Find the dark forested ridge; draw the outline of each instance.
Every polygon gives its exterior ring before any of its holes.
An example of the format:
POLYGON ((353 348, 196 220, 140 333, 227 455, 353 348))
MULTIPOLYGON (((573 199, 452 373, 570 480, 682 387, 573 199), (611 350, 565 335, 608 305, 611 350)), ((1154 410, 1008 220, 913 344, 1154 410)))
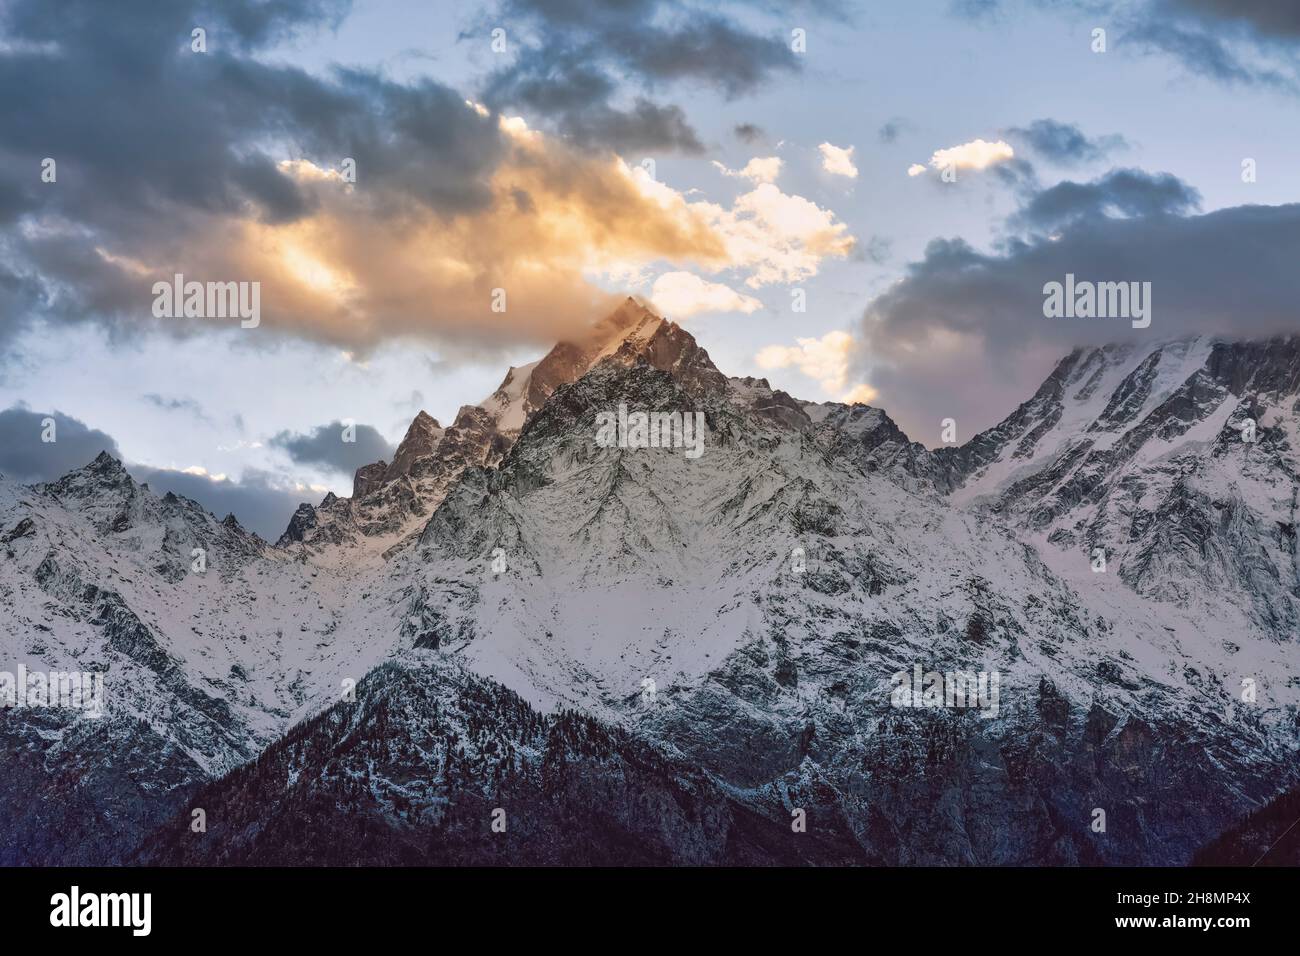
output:
POLYGON ((868 862, 850 835, 823 827, 823 833, 793 833, 789 812, 777 804, 757 808, 729 794, 712 777, 638 737, 572 711, 541 715, 513 692, 430 655, 414 662, 385 663, 358 685, 356 703, 341 702, 298 726, 252 761, 197 791, 190 805, 145 840, 137 861, 165 865, 671 864, 868 862), (193 809, 206 811, 206 833, 191 830, 193 809))
POLYGON ((1291 789, 1275 798, 1199 850, 1192 860, 1192 865, 1216 866, 1300 866, 1300 787, 1291 789))

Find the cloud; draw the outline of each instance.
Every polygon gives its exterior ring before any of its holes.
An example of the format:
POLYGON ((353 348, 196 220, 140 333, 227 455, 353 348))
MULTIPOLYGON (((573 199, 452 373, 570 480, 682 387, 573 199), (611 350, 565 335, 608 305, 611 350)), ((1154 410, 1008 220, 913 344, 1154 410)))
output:
POLYGON ((770 183, 763 183, 751 192, 738 197, 730 211, 718 212, 714 206, 706 213, 723 238, 731 266, 751 271, 744 283, 753 288, 780 282, 797 282, 817 274, 822 259, 846 257, 855 245, 844 223, 838 221, 833 213, 800 196, 786 194, 770 183))
POLYGON ((72 470, 84 466, 103 451, 120 458, 121 453, 115 440, 104 432, 89 427, 81 421, 57 411, 46 413, 33 411, 23 403, 0 411, 0 475, 25 483, 55 480, 72 470), (48 433, 46 423, 51 418, 54 424, 53 441, 43 441, 42 436, 48 433))
POLYGON ((339 420, 318 427, 305 434, 294 434, 286 431, 278 433, 268 442, 272 446, 284 450, 295 463, 318 466, 341 473, 349 478, 361 466, 380 460, 391 460, 395 450, 372 425, 360 424, 347 425, 339 420))
POLYGON ((823 209, 804 197, 787 194, 771 183, 761 183, 752 190, 737 197, 729 208, 705 200, 689 201, 683 195, 650 178, 641 168, 629 170, 645 196, 659 205, 661 211, 684 228, 687 222, 701 224, 722 244, 718 256, 696 257, 699 268, 714 274, 724 271, 745 275, 744 284, 755 289, 771 284, 798 282, 817 274, 824 259, 845 257, 853 250, 855 241, 831 210, 823 209))
MULTIPOLYGON (((1191 72, 1228 85, 1258 85, 1293 95, 1300 92, 1300 71, 1296 68, 1295 45, 1300 39, 1300 8, 1288 0, 1137 0, 1125 4, 1112 0, 1028 0, 1023 6, 1056 11, 1063 7, 1093 19, 1104 18, 1116 24, 1122 45, 1168 54, 1191 72)), ((1002 0, 952 0, 952 11, 973 20, 999 20, 1006 12, 1002 0)))
MULTIPOLYGON (((393 217, 415 209, 428 216, 456 216, 485 208, 495 199, 488 182, 509 144, 496 125, 466 110, 461 95, 430 80, 402 86, 365 71, 340 69, 322 77, 258 58, 264 45, 296 31, 333 24, 345 4, 303 0, 145 3, 101 4, 88 0, 15 0, 0 6, 0 31, 16 41, 0 49, 0 85, 12 94, 0 101, 1 159, 0 244, 5 274, 0 277, 0 309, 19 318, 3 325, 12 334, 31 315, 76 322, 91 316, 132 327, 151 302, 147 273, 184 265, 191 274, 207 271, 207 236, 235 239, 242 223, 270 228, 292 224, 313 213, 315 199, 277 162, 286 155, 355 159, 373 203, 393 217), (193 53, 186 42, 194 22, 206 24, 209 53, 193 53), (43 184, 35 172, 46 155, 57 161, 57 181, 43 184)), ((257 279, 246 271, 214 278, 257 279)))
POLYGON ((751 145, 760 142, 766 138, 766 132, 759 126, 752 123, 742 123, 736 125, 733 129, 734 135, 743 142, 751 145))
POLYGON ((836 330, 828 333, 820 338, 798 338, 795 346, 767 345, 757 353, 754 360, 759 367, 766 370, 795 368, 803 374, 817 381, 825 394, 846 402, 865 402, 875 395, 874 389, 860 383, 849 388, 850 359, 855 350, 855 339, 848 333, 836 330))
MULTIPOLYGON (((178 0, 162 8, 69 1, 76 16, 55 16, 43 2, 17 0, 0 6, 3 27, 15 41, 0 49, 0 83, 13 94, 0 102, 0 315, 0 340, 34 320, 103 323, 114 336, 194 332, 221 320, 152 318, 153 284, 179 273, 189 280, 259 283, 261 327, 233 332, 253 345, 285 334, 323 340, 357 352, 393 338, 414 337, 467 347, 546 342, 572 334, 615 301, 599 287, 602 277, 653 267, 759 270, 755 283, 811 274, 822 256, 837 255, 836 222, 823 234, 780 231, 766 244, 745 224, 777 211, 780 191, 745 197, 733 208, 667 202, 649 194, 619 157, 546 135, 430 79, 398 83, 379 73, 350 68, 310 74, 262 55, 271 39, 332 23, 341 4, 236 0, 211 8, 197 0, 178 0), (209 30, 209 53, 195 54, 181 41, 201 15, 209 30), (40 158, 53 153, 59 161, 57 183, 39 182, 40 158), (356 183, 344 178, 344 158, 355 160, 356 183)), ((697 80, 738 94, 792 56, 780 41, 729 30, 717 17, 665 25, 640 9, 648 43, 623 18, 600 18, 588 8, 557 3, 516 7, 548 23, 580 21, 568 44, 609 40, 611 52, 598 59, 609 83, 630 62, 647 78, 697 80), (715 45, 742 40, 730 53, 715 45)), ((634 121, 676 123, 669 109, 619 100, 634 121)), ((598 106, 573 112, 574 123, 622 122, 598 106)))
POLYGON ((1174 0, 1167 6, 1211 19, 1217 19, 1246 24, 1259 35, 1296 39, 1300 39, 1300 8, 1294 4, 1272 0, 1174 0))
POLYGON ((878 395, 878 391, 874 388, 865 384, 859 384, 847 392, 840 400, 847 404, 869 404, 876 399, 878 395))
POLYGON ((1172 56, 1192 72, 1229 85, 1258 85, 1292 95, 1300 92, 1300 73, 1296 67, 1296 44, 1300 37, 1300 13, 1294 3, 1279 3, 1272 0, 1155 0, 1131 14, 1125 41, 1172 56))
POLYGON ((1184 215, 1197 209, 1200 202, 1200 192, 1169 173, 1151 174, 1139 169, 1116 169, 1091 182, 1083 183, 1065 181, 1036 193, 1012 220, 1017 224, 1040 230, 1051 230, 1083 218, 1115 215, 1133 217, 1167 215, 1184 215))
POLYGON ((728 16, 674 0, 638 0, 615 8, 567 0, 507 0, 491 21, 481 24, 484 37, 498 21, 513 25, 514 60, 491 75, 482 94, 483 101, 499 109, 512 108, 531 113, 577 144, 625 151, 631 149, 702 152, 702 146, 677 106, 662 107, 642 97, 631 114, 615 104, 628 87, 643 92, 674 83, 714 88, 730 99, 754 91, 775 74, 797 72, 800 61, 784 40, 775 35, 760 35, 728 16))
POLYGON ((712 165, 724 176, 732 178, 742 178, 757 183, 765 183, 775 182, 780 173, 783 163, 779 157, 767 157, 763 158, 755 157, 748 162, 741 170, 732 170, 718 161, 713 161, 712 165))
POLYGON ((858 170, 853 161, 855 147, 851 146, 844 148, 838 147, 828 142, 823 142, 818 146, 822 159, 822 166, 823 170, 833 175, 843 176, 849 178, 857 178, 858 170))
POLYGON ((740 312, 748 315, 761 308, 763 304, 755 298, 738 293, 726 285, 707 281, 692 273, 678 271, 661 274, 654 282, 651 292, 651 299, 660 313, 672 319, 684 319, 700 313, 713 312, 740 312))
MULTIPOLYGON (((949 168, 981 171, 998 163, 1012 159, 1015 155, 1012 147, 1004 141, 988 142, 982 139, 977 139, 967 143, 934 151, 929 161, 929 167, 939 171, 949 168)), ((914 164, 908 168, 908 176, 917 176, 926 170, 919 164, 914 164)))
POLYGON ((1127 142, 1122 136, 1115 134, 1092 138, 1086 136, 1077 125, 1062 123, 1049 119, 1038 119, 1023 127, 1014 127, 1005 131, 1006 135, 1022 142, 1039 156, 1063 166, 1069 166, 1102 160, 1116 150, 1127 148, 1127 142))
MULTIPOLYGON (((933 239, 921 260, 910 264, 903 278, 869 305, 859 326, 852 368, 879 390, 882 404, 905 430, 923 440, 937 434, 938 420, 956 416, 966 436, 995 423, 1033 392, 1060 358, 1075 346, 1138 340, 1144 343, 1203 334, 1243 340, 1298 331, 1293 304, 1300 299, 1300 274, 1292 267, 1300 253, 1300 205, 1233 207, 1199 215, 1187 213, 1188 187, 1164 192, 1174 203, 1136 201, 1125 216, 1108 215, 1098 195, 1108 195, 1105 178, 1093 184, 1063 184, 1046 192, 1064 196, 1081 189, 1083 203, 1065 205, 1088 213, 1070 216, 1058 232, 1009 239, 997 253, 982 253, 960 239, 933 239), (1081 280, 1151 282, 1152 323, 1148 330, 1133 329, 1127 320, 1051 320, 1043 317, 1044 285, 1069 274, 1081 280)), ((1163 177, 1147 176, 1160 192, 1163 177)), ((1044 208, 1035 199, 1028 208, 1044 208)))
MULTIPOLYGON (((150 314, 153 283, 181 272, 187 279, 259 282, 263 325, 254 333, 283 332, 329 341, 354 349, 404 335, 498 346, 505 342, 544 341, 567 335, 610 306, 613 298, 594 287, 589 279, 613 263, 723 262, 725 239, 700 214, 680 206, 672 215, 645 194, 626 165, 613 156, 580 154, 513 121, 485 118, 459 100, 455 108, 473 123, 503 130, 499 153, 475 185, 488 196, 482 205, 451 215, 381 186, 351 187, 335 171, 304 160, 282 167, 312 211, 288 222, 188 210, 156 219, 136 230, 103 230, 90 239, 81 227, 22 242, 34 282, 44 286, 57 314, 101 316, 119 328, 157 326, 150 314)), ((205 320, 177 319, 164 326, 175 332, 202 327, 205 320)))
POLYGON ((572 145, 586 149, 608 147, 623 153, 642 153, 664 151, 674 151, 692 155, 703 154, 704 147, 681 108, 675 105, 659 105, 644 97, 637 97, 629 109, 617 109, 605 102, 593 101, 578 109, 546 109, 549 100, 539 93, 531 96, 519 95, 512 97, 491 96, 497 101, 520 102, 542 116, 558 113, 558 119, 551 121, 558 134, 572 145))

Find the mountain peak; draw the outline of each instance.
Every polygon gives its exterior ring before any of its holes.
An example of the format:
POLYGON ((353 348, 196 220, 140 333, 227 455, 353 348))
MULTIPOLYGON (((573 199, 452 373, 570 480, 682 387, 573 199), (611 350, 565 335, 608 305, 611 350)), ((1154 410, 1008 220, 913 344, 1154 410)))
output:
POLYGON ((647 318, 656 319, 661 318, 648 306, 629 296, 612 312, 596 324, 595 329, 624 330, 643 323, 647 318))
POLYGON ((102 451, 87 465, 85 470, 108 474, 125 473, 125 469, 120 459, 116 458, 106 451, 102 451))
POLYGON ((413 420, 397 449, 392 462, 385 473, 385 480, 390 481, 398 477, 409 474, 414 461, 432 453, 443 435, 444 430, 436 419, 421 410, 413 420))
MULTIPOLYGON (((445 428, 423 409, 416 415, 389 465, 382 461, 360 467, 354 474, 352 500, 370 497, 402 477, 416 482, 415 498, 436 505, 447 484, 466 466, 499 463, 530 418, 560 386, 575 382, 602 361, 611 361, 624 366, 643 363, 673 375, 691 394, 726 391, 727 381, 688 332, 657 314, 651 307, 629 295, 611 312, 574 340, 557 343, 541 360, 509 369, 498 388, 478 405, 463 406, 452 424, 445 428)), ((299 540, 312 529, 299 520, 296 533, 281 540, 299 540)), ((388 520, 372 522, 373 526, 389 528, 388 520)), ((422 504, 411 513, 416 516, 424 513, 422 504)))
POLYGON ((497 430, 506 435, 517 435, 527 419, 559 386, 576 381, 600 359, 625 347, 633 341, 644 345, 664 321, 650 309, 629 295, 610 313, 595 323, 583 334, 557 344, 540 360, 508 371, 501 384, 481 405, 495 419, 497 430))
POLYGON ((437 419, 430 415, 425 410, 420 410, 415 417, 407 433, 408 437, 418 424, 421 428, 439 428, 441 427, 437 419))
POLYGON ((94 459, 81 468, 74 469, 47 485, 59 494, 86 493, 94 489, 117 488, 133 488, 135 483, 121 461, 106 451, 101 451, 94 459))

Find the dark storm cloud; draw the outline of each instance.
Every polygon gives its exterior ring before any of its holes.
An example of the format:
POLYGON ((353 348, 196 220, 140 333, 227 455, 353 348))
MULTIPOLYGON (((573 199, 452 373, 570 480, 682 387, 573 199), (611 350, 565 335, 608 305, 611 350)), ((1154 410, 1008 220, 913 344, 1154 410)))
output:
POLYGON ((273 475, 258 471, 247 471, 239 481, 146 466, 128 464, 127 470, 137 481, 148 485, 153 494, 161 496, 169 492, 195 501, 218 518, 232 513, 244 527, 273 542, 282 534, 294 512, 304 497, 301 491, 284 487, 273 475))
POLYGON ((496 19, 507 25, 507 36, 517 43, 514 61, 491 75, 482 97, 490 106, 522 108, 540 113, 560 131, 580 144, 618 149, 666 149, 698 154, 704 148, 678 107, 658 105, 642 95, 629 110, 616 101, 626 83, 646 94, 658 85, 676 83, 707 86, 731 98, 751 92, 777 74, 795 72, 800 65, 786 34, 759 35, 722 14, 703 11, 673 0, 629 0, 625 2, 575 2, 571 0, 508 0, 496 19))
POLYGON ((1023 127, 1014 127, 1005 131, 1005 135, 1021 142, 1042 158, 1061 165, 1072 165, 1102 160, 1115 150, 1126 148, 1128 144, 1122 136, 1115 134, 1090 138, 1075 124, 1062 123, 1051 119, 1038 119, 1023 127))
POLYGON ((345 423, 336 421, 329 424, 320 426, 305 434, 279 433, 270 440, 270 445, 283 449, 295 463, 325 467, 351 477, 357 468, 381 459, 392 460, 394 449, 373 426, 362 424, 354 425, 355 441, 343 441, 345 423))
POLYGON ((1064 181, 1035 194, 1012 220, 1016 223, 1036 230, 1051 230, 1079 219, 1118 215, 1128 217, 1156 216, 1169 214, 1184 215, 1197 209, 1200 202, 1200 192, 1169 173, 1151 174, 1139 169, 1116 169, 1091 182, 1083 183, 1064 181))
POLYGON ((23 404, 0 411, 0 475, 23 482, 50 481, 88 463, 104 450, 119 458, 120 452, 114 439, 103 432, 89 427, 81 421, 58 412, 35 412, 23 404), (54 441, 46 442, 41 439, 46 431, 45 419, 54 419, 54 441))
POLYGON ((999 420, 1036 388, 1055 363, 1073 347, 1128 340, 1155 341, 1201 334, 1246 339, 1300 331, 1294 303, 1300 300, 1300 205, 1231 207, 1201 215, 1174 213, 1189 209, 1194 193, 1175 180, 1128 171, 1128 186, 1117 185, 1124 176, 1106 177, 1093 184, 1062 184, 1046 191, 1054 201, 1032 200, 1021 217, 1070 215, 1061 233, 1011 239, 996 253, 982 253, 959 239, 934 239, 901 280, 871 303, 862 318, 857 368, 880 393, 879 402, 921 441, 933 442, 940 418, 956 416, 965 438, 999 420), (1063 281, 1068 272, 1080 280, 1151 283, 1151 327, 1136 330, 1124 319, 1051 319, 1043 317, 1044 284, 1063 281), (1127 202, 1126 217, 1100 214, 1103 208, 1118 209, 1127 202))
POLYGON ((733 130, 734 135, 743 142, 751 145, 762 141, 766 139, 766 134, 760 126, 752 123, 742 123, 736 125, 733 130))
POLYGON ((169 250, 211 228, 212 216, 251 217, 278 224, 310 213, 313 203, 276 164, 284 158, 307 155, 333 164, 348 156, 356 160, 359 180, 397 215, 415 202, 446 216, 481 208, 492 200, 487 181, 505 149, 498 128, 466 108, 463 96, 431 80, 401 86, 365 70, 337 70, 325 78, 256 57, 267 45, 297 32, 335 24, 349 4, 332 0, 168 0, 11 0, 0 5, 0 90, 0 300, 0 339, 15 332, 33 312, 66 319, 109 318, 140 307, 140 283, 97 252, 169 250), (15 225, 22 214, 38 215, 55 228, 21 231, 15 225), (57 182, 41 182, 41 161, 48 156, 57 162, 57 182), (191 28, 207 30, 207 53, 191 51, 191 28))

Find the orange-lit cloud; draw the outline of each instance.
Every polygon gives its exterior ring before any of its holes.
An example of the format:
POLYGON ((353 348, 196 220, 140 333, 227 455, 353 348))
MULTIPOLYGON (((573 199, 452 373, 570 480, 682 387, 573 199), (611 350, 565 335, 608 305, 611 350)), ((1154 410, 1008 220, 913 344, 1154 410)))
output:
MULTIPOLYGON (((495 117, 476 103, 464 107, 483 122, 497 122, 507 144, 506 154, 490 178, 491 201, 475 209, 450 214, 395 200, 392 193, 368 187, 363 167, 352 184, 336 170, 301 159, 278 166, 312 202, 308 213, 285 223, 251 218, 217 218, 177 247, 154 251, 143 274, 164 278, 181 271, 187 279, 261 282, 262 327, 363 349, 389 337, 412 336, 490 345, 526 341, 544 342, 575 333, 608 308, 625 281, 636 285, 665 266, 675 278, 662 278, 655 291, 683 315, 702 310, 754 311, 758 301, 682 271, 686 267, 713 276, 726 271, 752 288, 814 276, 825 258, 846 256, 854 240, 831 212, 762 180, 728 206, 694 200, 611 154, 580 152, 527 127, 521 119, 495 117)), ((780 162, 748 165, 746 179, 763 180, 775 174, 780 162)))
POLYGON ((761 368, 767 370, 795 368, 803 374, 817 381, 826 395, 846 403, 869 403, 876 395, 876 390, 865 384, 849 385, 850 361, 857 347, 853 336, 846 332, 837 330, 828 333, 820 338, 798 338, 796 346, 770 345, 763 348, 755 355, 755 362, 761 368))
POLYGON ((757 299, 737 292, 725 284, 709 282, 690 272, 675 271, 662 274, 655 280, 651 292, 651 299, 654 307, 667 317, 676 320, 684 319, 700 313, 713 312, 736 312, 751 314, 763 306, 757 299))

